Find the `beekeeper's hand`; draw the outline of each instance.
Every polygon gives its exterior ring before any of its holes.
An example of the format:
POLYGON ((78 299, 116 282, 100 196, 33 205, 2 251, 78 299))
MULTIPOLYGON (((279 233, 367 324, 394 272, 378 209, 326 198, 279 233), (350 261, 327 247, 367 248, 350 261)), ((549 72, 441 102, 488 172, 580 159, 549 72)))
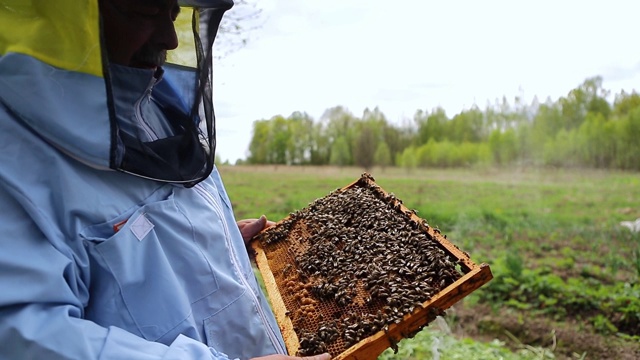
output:
POLYGON ((275 222, 267 220, 266 216, 262 215, 259 219, 245 219, 237 221, 237 224, 240 231, 245 244, 249 242, 254 236, 264 229, 273 226, 275 222))
POLYGON ((251 359, 252 360, 330 360, 331 358, 330 354, 326 353, 324 354, 306 357, 294 357, 283 355, 278 354, 274 355, 270 355, 251 359))

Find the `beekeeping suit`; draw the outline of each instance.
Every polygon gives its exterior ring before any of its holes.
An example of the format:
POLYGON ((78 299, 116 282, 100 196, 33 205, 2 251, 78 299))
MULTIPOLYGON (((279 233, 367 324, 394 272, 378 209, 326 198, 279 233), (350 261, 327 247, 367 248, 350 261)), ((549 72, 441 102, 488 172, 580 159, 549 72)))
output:
MULTIPOLYGON (((211 95, 211 49, 222 14, 233 4, 228 0, 178 1, 195 40, 185 46, 193 55, 181 60, 182 53, 165 66, 131 67, 110 62, 105 50, 104 20, 97 0, 0 0, 0 237, 0 359, 240 359, 285 352, 281 334, 255 278, 230 203, 214 163, 215 129, 211 95)), ((113 0, 122 16, 153 16, 129 9, 129 0, 113 0)), ((173 0, 144 0, 141 4, 169 3, 173 0)))

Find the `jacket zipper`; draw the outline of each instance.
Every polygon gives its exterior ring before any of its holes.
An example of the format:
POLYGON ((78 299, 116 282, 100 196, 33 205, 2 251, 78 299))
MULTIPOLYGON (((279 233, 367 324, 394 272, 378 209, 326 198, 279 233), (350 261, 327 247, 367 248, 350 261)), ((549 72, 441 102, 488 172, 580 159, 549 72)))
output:
POLYGON ((149 83, 145 92, 136 102, 134 106, 136 118, 141 127, 147 135, 151 141, 158 140, 158 137, 151 127, 145 120, 142 115, 141 106, 142 102, 146 99, 149 99, 151 93, 153 88, 157 81, 156 81, 155 77, 152 77, 149 83))
POLYGON ((196 184, 194 187, 212 206, 219 217, 221 218, 224 230, 226 243, 231 252, 231 260, 240 278, 242 283, 248 290, 251 295, 252 300, 255 304, 262 322, 267 330, 267 334, 279 353, 283 354, 287 354, 286 349, 284 349, 273 329, 268 321, 264 310, 261 306, 258 298, 251 287, 249 283, 243 274, 238 261, 234 246, 230 242, 229 230, 225 220, 224 214, 210 193, 200 184, 196 184))

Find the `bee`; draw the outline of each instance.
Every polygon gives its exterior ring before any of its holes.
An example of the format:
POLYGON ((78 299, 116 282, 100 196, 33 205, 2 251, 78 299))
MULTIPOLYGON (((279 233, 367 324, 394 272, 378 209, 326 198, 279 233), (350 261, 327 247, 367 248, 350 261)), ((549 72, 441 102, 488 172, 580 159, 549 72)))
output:
MULTIPOLYGON (((281 292, 285 305, 294 312, 288 313, 300 340, 300 356, 315 354, 339 339, 338 346, 349 346, 402 320, 404 316, 422 307, 435 293, 461 276, 456 268, 457 258, 453 262, 430 235, 427 221, 417 217, 417 211, 408 209, 393 193, 386 193, 376 184, 371 176, 365 173, 353 186, 336 190, 323 198, 311 202, 307 208, 290 214, 288 218, 276 225, 277 230, 260 234, 290 259, 282 269, 282 276, 294 281, 295 285, 286 286, 287 291, 281 292)), ((331 352, 337 351, 333 344, 331 352)), ((433 233, 441 233, 435 228, 433 233)))

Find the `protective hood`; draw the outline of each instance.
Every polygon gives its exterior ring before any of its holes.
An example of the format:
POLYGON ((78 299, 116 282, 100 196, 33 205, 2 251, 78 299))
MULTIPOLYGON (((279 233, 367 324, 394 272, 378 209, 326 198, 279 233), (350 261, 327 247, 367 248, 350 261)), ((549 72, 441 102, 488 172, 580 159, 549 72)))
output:
MULTIPOLYGON (((165 66, 150 69, 121 66, 109 62, 105 42, 104 18, 97 0, 67 0, 45 1, 0 0, 0 105, 39 136, 70 156, 95 168, 116 170, 151 179, 193 186, 212 172, 215 153, 215 120, 212 102, 212 47, 222 16, 233 4, 232 0, 206 0, 178 1, 181 10, 174 23, 180 46, 168 52, 165 66)), ((118 11, 133 21, 140 17, 153 17, 153 4, 170 5, 173 0, 100 0, 115 3, 118 11), (139 9, 140 3, 152 6, 150 13, 147 8, 139 9)))

